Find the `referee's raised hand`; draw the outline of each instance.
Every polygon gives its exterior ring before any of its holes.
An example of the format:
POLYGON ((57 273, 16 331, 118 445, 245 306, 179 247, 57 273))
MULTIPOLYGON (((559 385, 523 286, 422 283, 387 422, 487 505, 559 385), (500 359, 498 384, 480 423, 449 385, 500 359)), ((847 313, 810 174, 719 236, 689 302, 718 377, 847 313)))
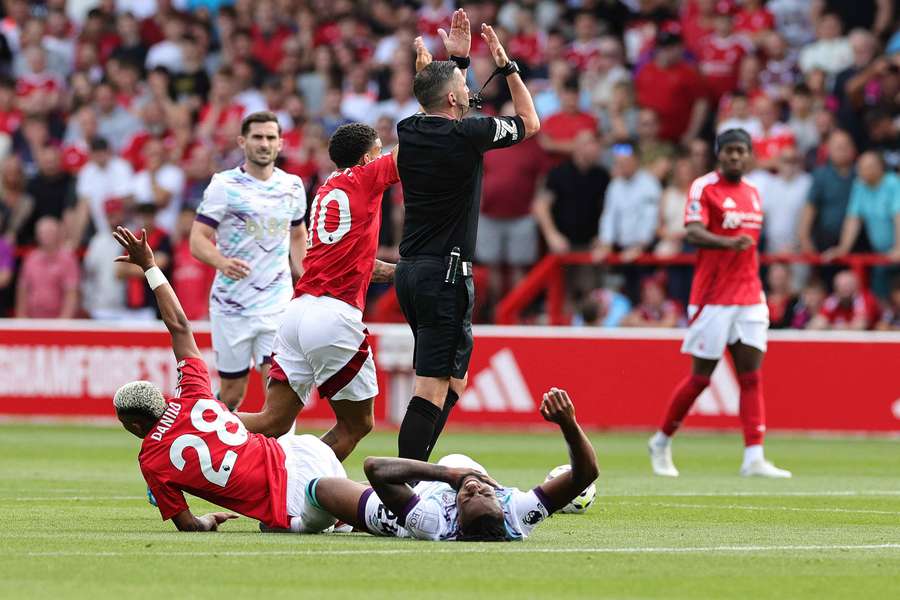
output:
POLYGON ((419 36, 415 38, 414 43, 416 54, 415 69, 417 74, 418 73, 433 61, 432 55, 427 48, 422 37, 419 36))
POLYGON ((449 56, 468 57, 470 52, 471 42, 470 20, 463 9, 458 9, 452 14, 451 26, 449 34, 443 29, 437 29, 449 56))
POLYGON ((487 44, 497 67, 504 68, 510 61, 496 33, 492 27, 483 23, 482 28, 481 37, 487 44))

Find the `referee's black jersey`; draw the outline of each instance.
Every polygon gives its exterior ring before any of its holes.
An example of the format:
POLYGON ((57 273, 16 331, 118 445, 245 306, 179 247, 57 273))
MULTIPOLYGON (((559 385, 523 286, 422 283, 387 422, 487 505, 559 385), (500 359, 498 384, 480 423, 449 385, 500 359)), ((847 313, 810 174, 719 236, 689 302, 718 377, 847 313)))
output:
POLYGON ((397 164, 404 197, 405 217, 403 235, 399 250, 402 257, 425 255, 447 256, 454 246, 460 247, 462 260, 472 260, 475 246, 483 175, 483 153, 489 150, 511 146, 523 140, 526 134, 522 117, 476 117, 454 120, 419 113, 398 122, 399 150, 397 164))

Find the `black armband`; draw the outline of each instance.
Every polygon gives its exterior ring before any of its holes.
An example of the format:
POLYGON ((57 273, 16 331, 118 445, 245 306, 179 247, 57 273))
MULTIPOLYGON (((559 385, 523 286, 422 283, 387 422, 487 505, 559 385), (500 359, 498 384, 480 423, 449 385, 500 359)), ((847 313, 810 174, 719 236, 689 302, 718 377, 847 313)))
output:
POLYGON ((455 63, 457 67, 461 70, 467 69, 470 65, 470 57, 462 57, 450 55, 449 60, 455 63))
POLYGON ((520 73, 520 69, 518 65, 515 61, 509 61, 506 66, 497 69, 505 78, 511 75, 520 73))

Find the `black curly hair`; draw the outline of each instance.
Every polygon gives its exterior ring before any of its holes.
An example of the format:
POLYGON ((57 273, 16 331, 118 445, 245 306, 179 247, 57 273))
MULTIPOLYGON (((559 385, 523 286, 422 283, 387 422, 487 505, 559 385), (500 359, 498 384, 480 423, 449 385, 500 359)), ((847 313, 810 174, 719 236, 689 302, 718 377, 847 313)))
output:
POLYGON ((371 149, 378 136, 377 132, 371 127, 362 123, 351 123, 338 128, 329 140, 328 152, 331 159, 339 169, 352 167, 358 164, 363 155, 371 149))
POLYGON ((460 534, 457 539, 458 541, 473 542, 495 542, 506 541, 506 529, 503 514, 484 514, 474 519, 472 522, 460 527, 460 534))

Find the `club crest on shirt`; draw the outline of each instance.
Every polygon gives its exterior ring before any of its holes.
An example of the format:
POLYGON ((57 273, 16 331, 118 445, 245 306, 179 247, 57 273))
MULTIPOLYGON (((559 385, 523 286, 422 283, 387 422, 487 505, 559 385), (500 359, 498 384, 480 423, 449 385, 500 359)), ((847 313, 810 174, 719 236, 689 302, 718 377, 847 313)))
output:
POLYGON ((735 201, 730 197, 726 197, 723 203, 723 208, 728 209, 733 209, 737 206, 735 201))
POLYGON ((541 522, 544 518, 542 513, 538 510, 531 510, 526 514, 524 518, 524 522, 529 525, 535 525, 541 522))

